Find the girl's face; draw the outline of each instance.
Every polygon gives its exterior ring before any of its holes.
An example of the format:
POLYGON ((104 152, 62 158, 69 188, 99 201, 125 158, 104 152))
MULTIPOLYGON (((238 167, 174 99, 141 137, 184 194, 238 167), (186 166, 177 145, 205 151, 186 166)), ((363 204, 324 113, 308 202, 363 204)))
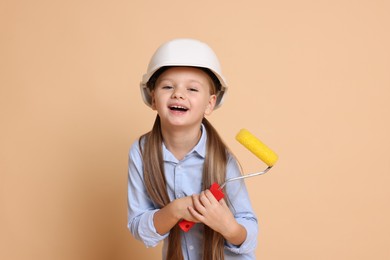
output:
POLYGON ((216 100, 216 95, 211 93, 212 92, 212 83, 210 77, 203 71, 199 69, 191 67, 172 67, 163 72, 159 77, 152 92, 152 108, 157 111, 164 126, 194 126, 199 127, 204 116, 211 114, 214 108, 216 100))

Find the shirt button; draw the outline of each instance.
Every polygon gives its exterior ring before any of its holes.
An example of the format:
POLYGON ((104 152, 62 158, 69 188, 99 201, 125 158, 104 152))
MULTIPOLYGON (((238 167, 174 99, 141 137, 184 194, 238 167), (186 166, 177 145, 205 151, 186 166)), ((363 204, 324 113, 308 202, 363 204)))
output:
POLYGON ((194 246, 190 245, 189 248, 191 250, 195 249, 194 248, 194 246))

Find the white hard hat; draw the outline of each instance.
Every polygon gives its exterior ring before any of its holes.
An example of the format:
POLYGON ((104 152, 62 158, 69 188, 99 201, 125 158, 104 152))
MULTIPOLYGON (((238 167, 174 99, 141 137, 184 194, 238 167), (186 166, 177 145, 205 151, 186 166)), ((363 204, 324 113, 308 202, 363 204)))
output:
POLYGON ((222 103, 224 95, 227 90, 227 86, 225 78, 223 77, 220 64, 216 55, 210 47, 206 44, 197 40, 184 38, 182 39, 175 39, 162 44, 153 55, 148 66, 146 75, 145 73, 140 84, 142 97, 146 105, 151 107, 152 101, 150 90, 146 85, 154 73, 163 67, 172 66, 189 66, 209 69, 218 79, 221 85, 220 89, 217 94, 217 98, 215 108, 218 108, 222 103))

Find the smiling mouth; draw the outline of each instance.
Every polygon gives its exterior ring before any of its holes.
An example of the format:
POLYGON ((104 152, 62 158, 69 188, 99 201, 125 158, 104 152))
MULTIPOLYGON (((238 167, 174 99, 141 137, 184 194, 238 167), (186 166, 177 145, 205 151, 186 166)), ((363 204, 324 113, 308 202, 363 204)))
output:
POLYGON ((180 106, 171 106, 168 108, 172 111, 177 111, 184 112, 188 111, 188 108, 187 108, 180 106))

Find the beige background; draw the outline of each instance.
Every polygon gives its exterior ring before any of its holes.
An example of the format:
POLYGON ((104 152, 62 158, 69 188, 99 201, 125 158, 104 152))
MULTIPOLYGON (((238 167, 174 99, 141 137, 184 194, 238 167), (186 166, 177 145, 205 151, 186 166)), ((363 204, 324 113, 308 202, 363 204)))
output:
POLYGON ((253 204, 260 221, 261 230, 256 258, 270 260, 295 259, 299 260, 390 259, 390 161, 389 156, 390 136, 390 3, 382 0, 280 1, 194 1, 96 0, 92 1, 2 0, 0 4, 0 238, 0 259, 87 260, 160 259, 160 247, 148 249, 132 238, 126 228, 126 208, 127 154, 129 146, 138 136, 151 128, 155 114, 141 102, 138 84, 153 51, 164 41, 177 37, 193 37, 208 42, 218 54, 230 86, 226 103, 209 118, 241 161, 246 172, 262 169, 265 165, 234 140, 235 135, 243 126, 260 138, 280 155, 280 161, 270 173, 247 181, 253 204))

